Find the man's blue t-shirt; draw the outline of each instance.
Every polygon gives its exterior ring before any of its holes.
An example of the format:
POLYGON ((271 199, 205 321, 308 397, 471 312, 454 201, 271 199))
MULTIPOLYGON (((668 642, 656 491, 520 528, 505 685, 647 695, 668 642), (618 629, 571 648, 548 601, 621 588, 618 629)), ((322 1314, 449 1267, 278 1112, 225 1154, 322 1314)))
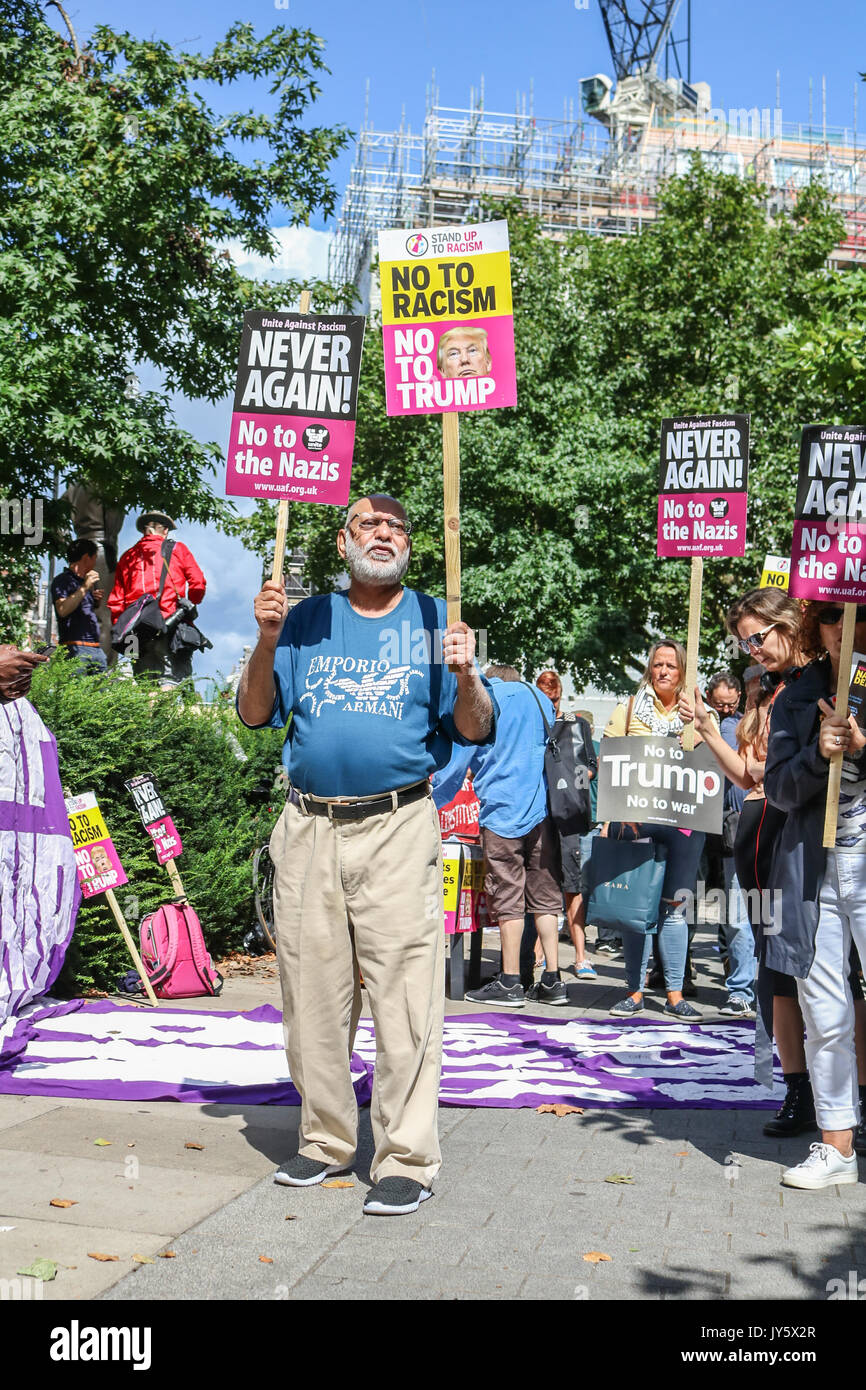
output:
POLYGON ((292 785, 303 793, 335 798, 365 797, 417 783, 447 763, 454 743, 466 743, 452 722, 457 690, 456 677, 442 661, 441 636, 447 626, 445 601, 404 587, 399 604, 384 616, 364 617, 353 609, 346 593, 318 595, 300 602, 287 616, 275 653, 274 671, 277 696, 269 726, 281 728, 293 718, 283 754, 292 785))
POLYGON ((438 805, 447 804, 459 789, 468 767, 473 773, 473 787, 480 801, 480 825, 506 838, 521 838, 547 816, 547 789, 544 771, 546 736, 539 706, 540 702, 551 726, 555 721, 555 710, 548 697, 538 690, 536 696, 525 683, 491 678, 490 684, 499 708, 495 744, 473 748, 456 748, 448 766, 434 781, 434 796, 438 805))
MULTIPOLYGON (((100 643, 100 629, 93 592, 89 590, 83 597, 79 605, 67 617, 58 617, 58 629, 61 643, 73 642, 100 643)), ((52 603, 68 597, 80 587, 84 581, 68 568, 53 579, 51 586, 52 603)))

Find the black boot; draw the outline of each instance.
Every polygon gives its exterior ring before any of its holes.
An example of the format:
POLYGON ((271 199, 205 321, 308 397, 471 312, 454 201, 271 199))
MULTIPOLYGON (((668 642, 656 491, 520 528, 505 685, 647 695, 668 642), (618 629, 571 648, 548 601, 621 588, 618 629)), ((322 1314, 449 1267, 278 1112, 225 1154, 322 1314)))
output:
POLYGON ((780 1137, 794 1136, 803 1132, 813 1131, 818 1128, 816 1119, 812 1089, 808 1073, 799 1073, 785 1074, 784 1078, 787 1085, 786 1095, 775 1117, 765 1125, 763 1131, 766 1135, 780 1137))
POLYGON ((859 1089, 861 1119, 854 1133, 854 1149, 857 1154, 862 1155, 866 1155, 866 1084, 860 1084, 859 1089))

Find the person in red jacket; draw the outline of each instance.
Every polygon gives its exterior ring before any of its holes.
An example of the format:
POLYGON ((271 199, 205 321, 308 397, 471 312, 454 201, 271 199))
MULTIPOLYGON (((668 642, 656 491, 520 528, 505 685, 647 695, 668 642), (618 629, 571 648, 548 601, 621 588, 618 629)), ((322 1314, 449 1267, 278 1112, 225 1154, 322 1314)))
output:
MULTIPOLYGON (((206 579, 191 552, 182 542, 168 542, 166 559, 163 553, 164 542, 176 524, 167 514, 151 510, 138 517, 136 525, 143 538, 120 557, 108 603, 113 623, 137 599, 146 593, 158 598, 163 618, 169 619, 188 600, 191 605, 199 604, 205 595, 206 579), (159 590, 164 568, 166 572, 161 596, 159 590)), ((169 649, 170 637, 166 633, 148 641, 139 640, 132 671, 137 679, 144 674, 162 676, 164 684, 174 684, 192 675, 192 653, 189 649, 174 653, 169 649)))

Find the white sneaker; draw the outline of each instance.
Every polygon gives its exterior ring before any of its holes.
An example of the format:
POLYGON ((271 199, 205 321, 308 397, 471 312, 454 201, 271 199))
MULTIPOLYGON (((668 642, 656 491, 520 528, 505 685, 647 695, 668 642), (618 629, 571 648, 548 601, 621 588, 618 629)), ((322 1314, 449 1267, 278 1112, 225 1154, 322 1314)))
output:
POLYGON ((846 1159, 835 1146, 824 1143, 813 1143, 810 1147, 809 1156, 800 1164, 785 1171, 781 1179, 782 1185, 802 1189, 816 1189, 841 1184, 858 1183, 857 1155, 853 1153, 846 1159))

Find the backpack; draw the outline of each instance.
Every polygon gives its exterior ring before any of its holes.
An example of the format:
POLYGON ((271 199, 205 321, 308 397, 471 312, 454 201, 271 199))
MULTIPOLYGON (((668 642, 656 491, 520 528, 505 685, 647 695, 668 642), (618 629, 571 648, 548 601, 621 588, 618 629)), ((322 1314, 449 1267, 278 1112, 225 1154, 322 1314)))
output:
POLYGON ((183 900, 164 905, 142 919, 139 930, 142 960, 155 993, 161 998, 183 998, 219 994, 224 981, 215 968, 205 944, 201 924, 195 911, 183 900))
POLYGON ((548 807, 550 816, 559 829, 568 834, 586 834, 591 826, 592 820, 588 770, 597 770, 597 761, 587 721, 579 716, 572 720, 559 719, 551 727, 534 686, 529 686, 535 696, 543 721, 546 741, 544 765, 548 791, 548 807))

